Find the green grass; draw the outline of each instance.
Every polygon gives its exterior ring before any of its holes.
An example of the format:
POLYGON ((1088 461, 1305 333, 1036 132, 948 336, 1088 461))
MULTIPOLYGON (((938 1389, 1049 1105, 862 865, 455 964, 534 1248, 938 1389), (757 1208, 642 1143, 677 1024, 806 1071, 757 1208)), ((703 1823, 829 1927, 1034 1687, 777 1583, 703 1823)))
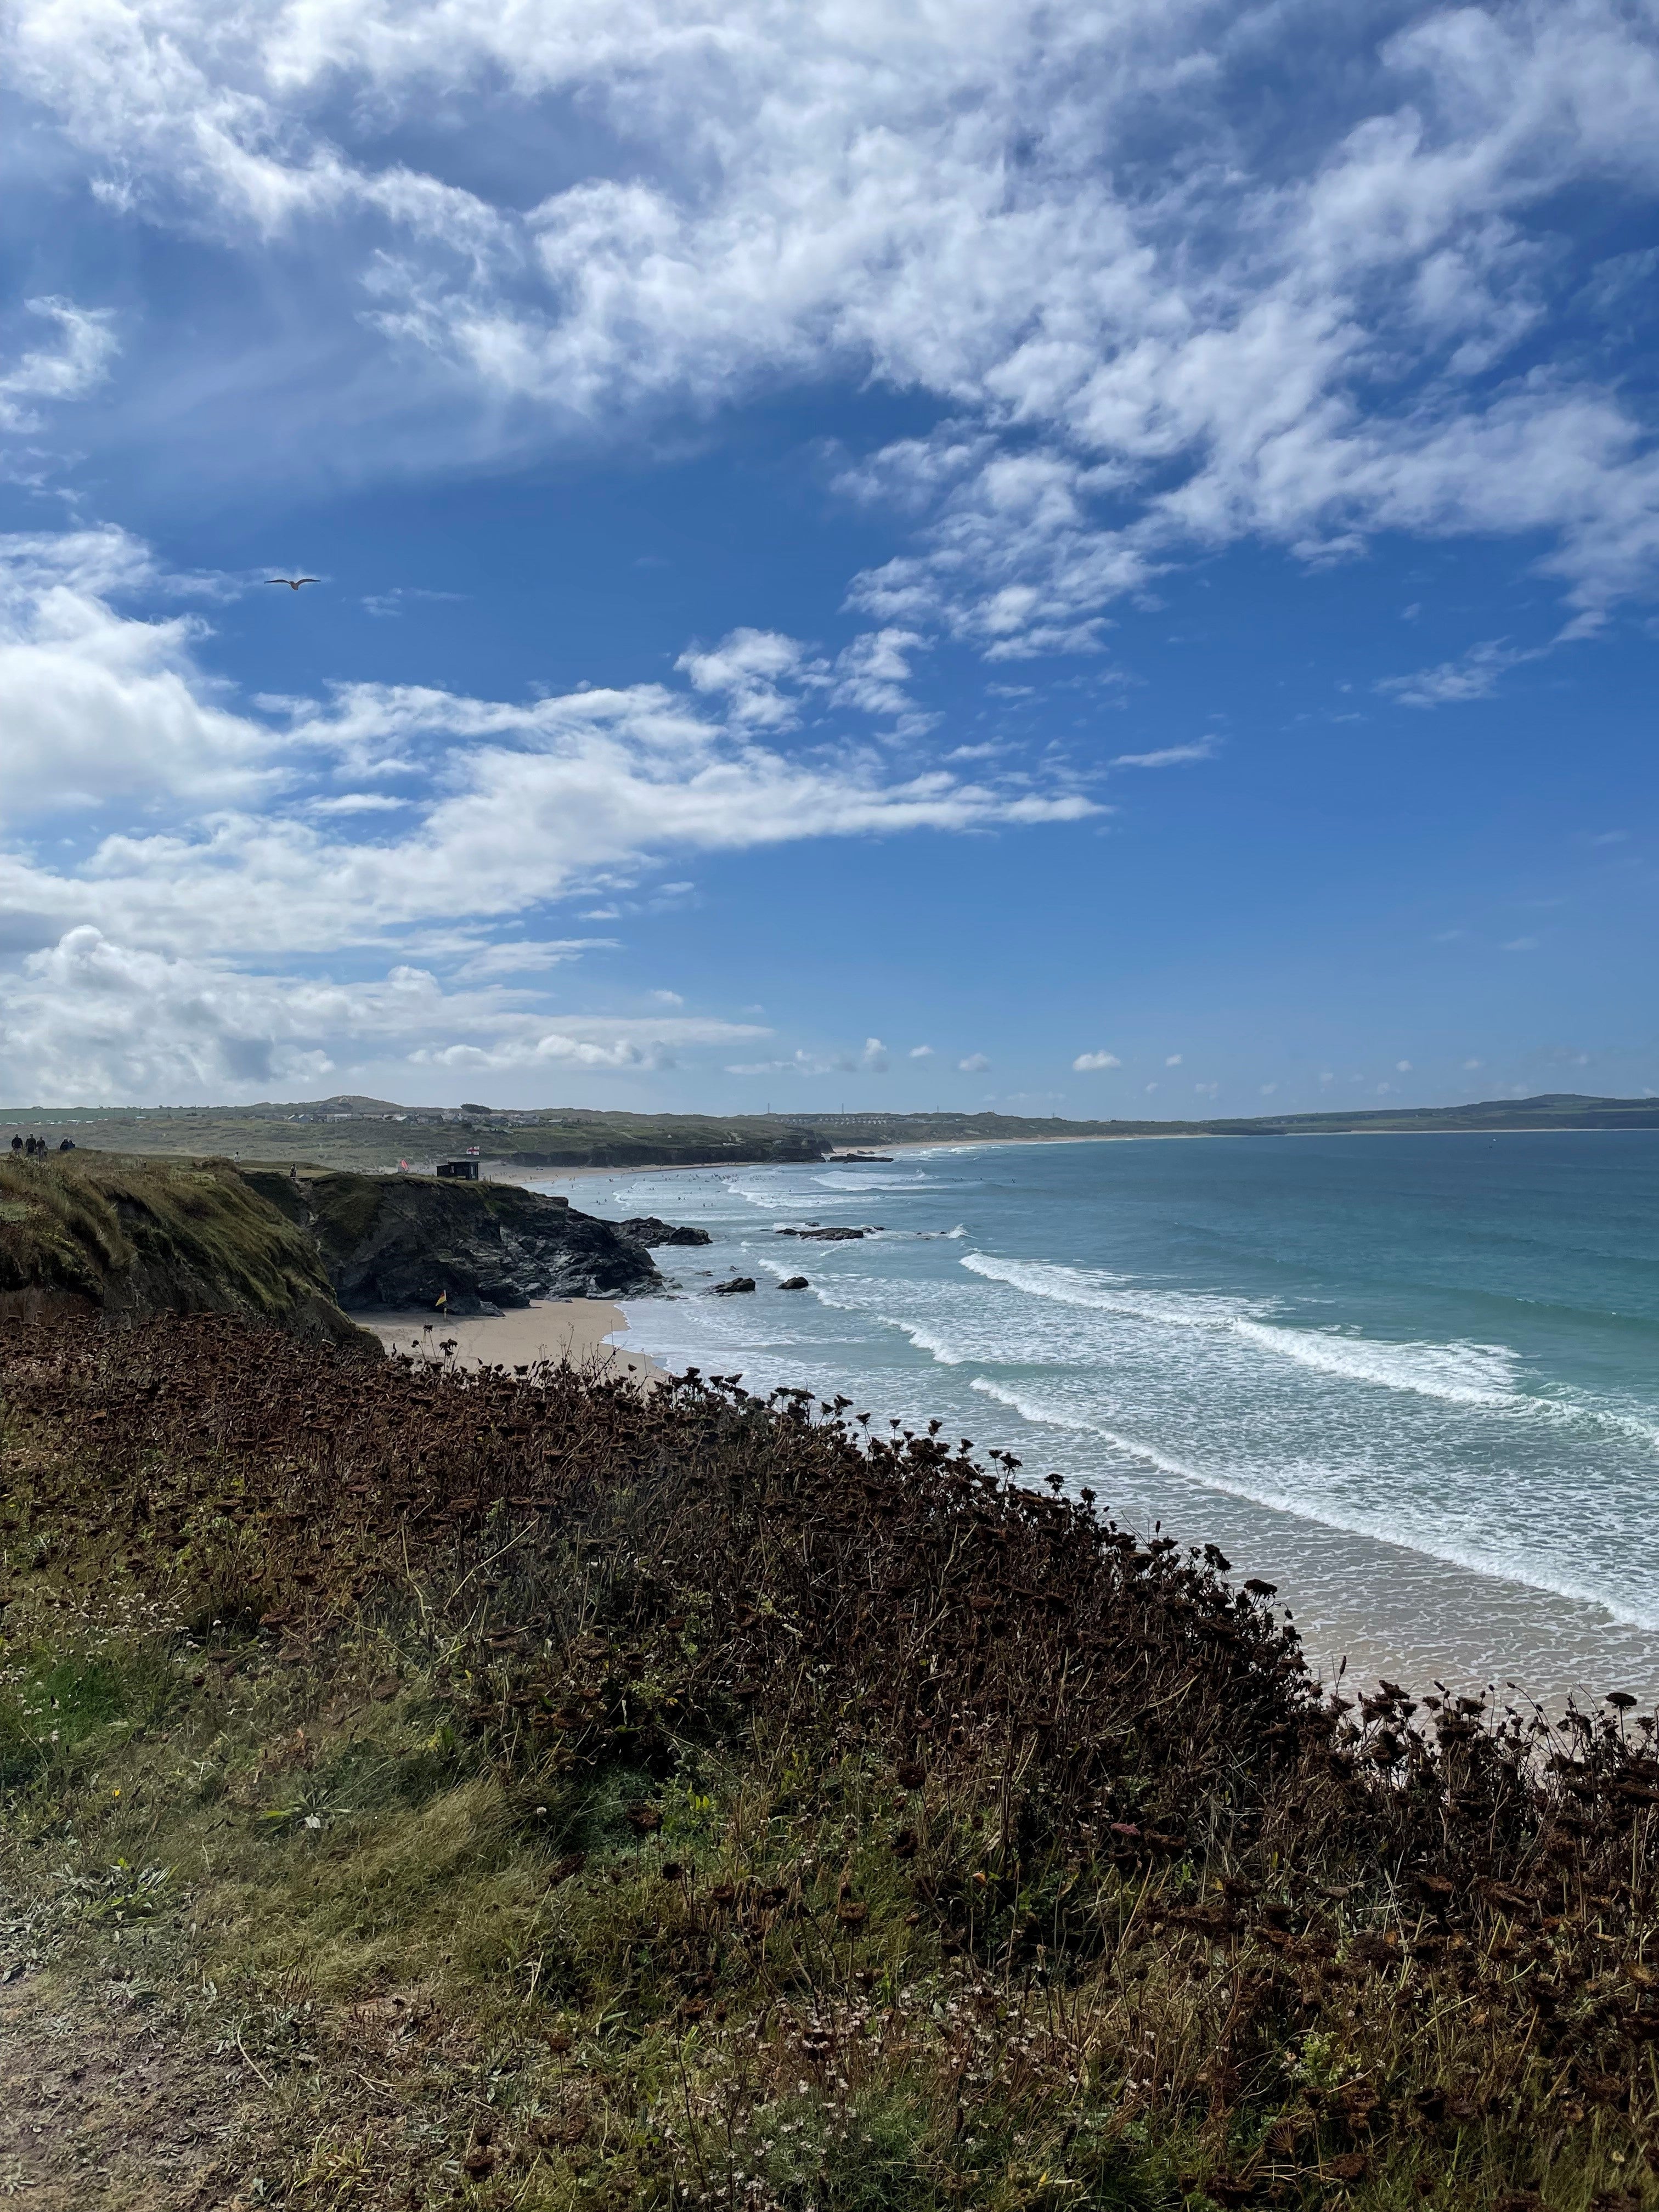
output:
POLYGON ((177 1162, 79 1152, 34 1160, 0 1158, 0 1292, 33 1294, 138 1316, 156 1310, 234 1311, 260 1320, 292 1324, 299 1319, 343 1342, 352 1332, 336 1309, 326 1270, 311 1238, 226 1161, 177 1162))

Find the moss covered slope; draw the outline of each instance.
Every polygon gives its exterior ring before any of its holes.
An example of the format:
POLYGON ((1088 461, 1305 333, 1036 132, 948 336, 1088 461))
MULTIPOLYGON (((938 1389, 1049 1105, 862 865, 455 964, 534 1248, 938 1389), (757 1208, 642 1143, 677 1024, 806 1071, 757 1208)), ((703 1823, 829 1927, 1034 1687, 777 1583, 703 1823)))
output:
POLYGON ((379 1349, 339 1313, 325 1267, 311 1237, 252 1188, 230 1162, 211 1160, 188 1164, 80 1151, 38 1159, 0 1159, 0 1310, 30 1317, 56 1311, 93 1310, 137 1317, 165 1311, 237 1313, 376 1352, 379 1349))

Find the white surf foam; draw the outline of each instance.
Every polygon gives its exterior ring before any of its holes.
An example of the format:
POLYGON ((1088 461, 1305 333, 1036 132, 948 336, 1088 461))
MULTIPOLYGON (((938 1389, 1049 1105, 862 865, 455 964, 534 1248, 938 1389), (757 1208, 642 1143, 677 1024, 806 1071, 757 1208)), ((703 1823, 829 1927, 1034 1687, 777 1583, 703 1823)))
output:
POLYGON ((1260 1350, 1345 1380, 1411 1392, 1450 1403, 1507 1409, 1522 1402, 1513 1386, 1517 1356, 1507 1347, 1455 1341, 1441 1344, 1364 1339, 1344 1331, 1290 1328, 1260 1319, 1261 1306, 1218 1294, 1155 1291, 1123 1278, 1048 1263, 1011 1261, 975 1251, 963 1255, 961 1265, 976 1273, 1060 1304, 1110 1313, 1162 1328, 1209 1330, 1232 1335, 1260 1350))
POLYGON ((969 1387, 1036 1425, 1094 1437, 1107 1446, 1163 1474, 1315 1526, 1365 1538, 1482 1576, 1592 1607, 1620 1626, 1650 1631, 1659 1629, 1659 1607, 1577 1575, 1532 1545, 1522 1550, 1495 1543, 1468 1543, 1443 1528, 1402 1524, 1397 1514, 1370 1513, 1286 1488, 1282 1480, 1250 1480, 1230 1470, 1200 1469, 1146 1443, 983 1376, 975 1376, 969 1387))
POLYGON ((1519 1401, 1513 1387, 1516 1355, 1507 1347, 1455 1340, 1440 1344, 1416 1341, 1386 1342, 1335 1331, 1296 1329, 1240 1316, 1231 1325, 1241 1338, 1277 1355, 1344 1379, 1409 1391, 1449 1403, 1509 1409, 1519 1401))

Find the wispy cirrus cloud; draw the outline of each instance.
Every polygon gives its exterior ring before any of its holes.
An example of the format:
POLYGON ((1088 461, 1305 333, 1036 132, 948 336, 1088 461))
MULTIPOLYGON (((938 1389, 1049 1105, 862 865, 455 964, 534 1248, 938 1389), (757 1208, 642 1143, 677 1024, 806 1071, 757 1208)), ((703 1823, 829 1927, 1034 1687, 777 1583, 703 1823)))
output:
POLYGON ((1115 757, 1109 764, 1115 768, 1159 769, 1214 758, 1219 749, 1217 740, 1207 738, 1139 753, 1124 754, 1115 757))
POLYGON ((40 296, 24 302, 28 315, 56 325, 57 344, 27 349, 8 368, 0 368, 0 432, 32 433, 43 426, 42 407, 82 398, 106 380, 118 348, 110 309, 85 308, 62 296, 40 296))
POLYGON ((1382 679, 1376 689, 1403 705, 1424 708, 1487 699, 1495 696, 1503 676, 1512 667, 1541 657, 1537 649, 1518 650, 1500 641, 1488 641, 1473 646, 1461 657, 1402 676, 1382 679))

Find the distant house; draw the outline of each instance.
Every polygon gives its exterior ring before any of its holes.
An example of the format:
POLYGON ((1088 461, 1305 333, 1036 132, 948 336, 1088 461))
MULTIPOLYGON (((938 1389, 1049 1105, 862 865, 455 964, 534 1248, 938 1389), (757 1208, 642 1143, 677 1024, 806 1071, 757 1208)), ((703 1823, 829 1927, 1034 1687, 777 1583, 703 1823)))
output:
POLYGON ((480 1180, 481 1161, 477 1156, 439 1162, 435 1172, 440 1178, 480 1180))

